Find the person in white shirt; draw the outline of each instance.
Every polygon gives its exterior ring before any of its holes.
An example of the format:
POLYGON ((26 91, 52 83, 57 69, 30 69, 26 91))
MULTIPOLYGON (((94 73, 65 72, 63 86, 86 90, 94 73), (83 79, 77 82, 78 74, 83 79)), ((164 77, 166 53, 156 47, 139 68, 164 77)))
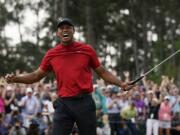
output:
POLYGON ((23 125, 24 123, 24 126, 28 128, 31 120, 34 118, 38 111, 40 106, 39 107, 38 101, 34 95, 33 97, 33 92, 32 88, 28 87, 26 90, 26 96, 24 96, 21 100, 20 104, 18 105, 22 107, 22 115, 24 120, 23 125))
POLYGON ((111 91, 111 96, 109 97, 107 97, 106 101, 106 105, 108 110, 107 111, 109 119, 109 121, 111 129, 111 135, 119 135, 120 123, 120 114, 119 116, 120 111, 120 107, 118 103, 119 98, 118 97, 116 92, 111 91))

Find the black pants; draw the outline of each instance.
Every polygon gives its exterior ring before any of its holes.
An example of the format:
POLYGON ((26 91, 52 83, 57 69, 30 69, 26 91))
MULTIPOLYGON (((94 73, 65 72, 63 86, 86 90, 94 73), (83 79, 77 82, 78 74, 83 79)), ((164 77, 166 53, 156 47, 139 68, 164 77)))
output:
POLYGON ((55 106, 56 109, 55 110, 53 122, 53 128, 52 135, 70 135, 71 132, 75 122, 76 122, 79 132, 80 135, 96 135, 96 122, 95 105, 94 101, 91 96, 92 95, 84 95, 84 96, 76 98, 59 98, 55 106))

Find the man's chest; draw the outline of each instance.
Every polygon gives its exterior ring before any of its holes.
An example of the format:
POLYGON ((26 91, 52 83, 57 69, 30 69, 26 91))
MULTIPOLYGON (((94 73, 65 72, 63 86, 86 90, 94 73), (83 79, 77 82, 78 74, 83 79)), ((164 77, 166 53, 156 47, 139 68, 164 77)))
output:
POLYGON ((82 54, 74 54, 69 53, 67 54, 66 54, 54 57, 51 61, 51 64, 54 70, 54 71, 58 71, 61 70, 61 71, 70 69, 73 70, 81 70, 85 68, 89 67, 90 63, 90 57, 88 55, 82 54))

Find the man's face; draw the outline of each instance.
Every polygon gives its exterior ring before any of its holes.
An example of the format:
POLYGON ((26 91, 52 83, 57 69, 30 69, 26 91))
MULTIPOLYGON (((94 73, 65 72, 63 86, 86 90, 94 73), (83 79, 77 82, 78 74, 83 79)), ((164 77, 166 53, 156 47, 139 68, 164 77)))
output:
POLYGON ((57 31, 57 36, 61 39, 61 43, 64 45, 67 45, 72 42, 73 38, 74 31, 74 27, 67 24, 64 24, 60 26, 57 31))
POLYGON ((32 97, 32 93, 30 92, 28 92, 27 95, 30 99, 32 97))

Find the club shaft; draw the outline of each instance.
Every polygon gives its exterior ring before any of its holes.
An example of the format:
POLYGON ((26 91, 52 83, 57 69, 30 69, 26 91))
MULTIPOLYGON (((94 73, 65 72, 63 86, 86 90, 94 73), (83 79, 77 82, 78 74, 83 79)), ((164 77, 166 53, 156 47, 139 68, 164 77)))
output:
POLYGON ((130 85, 133 85, 137 82, 141 80, 144 76, 145 75, 141 76, 135 80, 130 83, 130 85))
POLYGON ((130 85, 134 85, 135 83, 139 81, 143 78, 150 73, 159 66, 168 60, 175 55, 180 52, 180 50, 177 50, 177 51, 168 57, 157 65, 155 66, 151 69, 138 78, 130 83, 130 85))
POLYGON ((175 55, 180 52, 180 50, 177 51, 168 57, 157 65, 155 66, 151 69, 145 73, 144 72, 144 76, 148 75, 150 73, 159 66, 171 58, 175 55))

